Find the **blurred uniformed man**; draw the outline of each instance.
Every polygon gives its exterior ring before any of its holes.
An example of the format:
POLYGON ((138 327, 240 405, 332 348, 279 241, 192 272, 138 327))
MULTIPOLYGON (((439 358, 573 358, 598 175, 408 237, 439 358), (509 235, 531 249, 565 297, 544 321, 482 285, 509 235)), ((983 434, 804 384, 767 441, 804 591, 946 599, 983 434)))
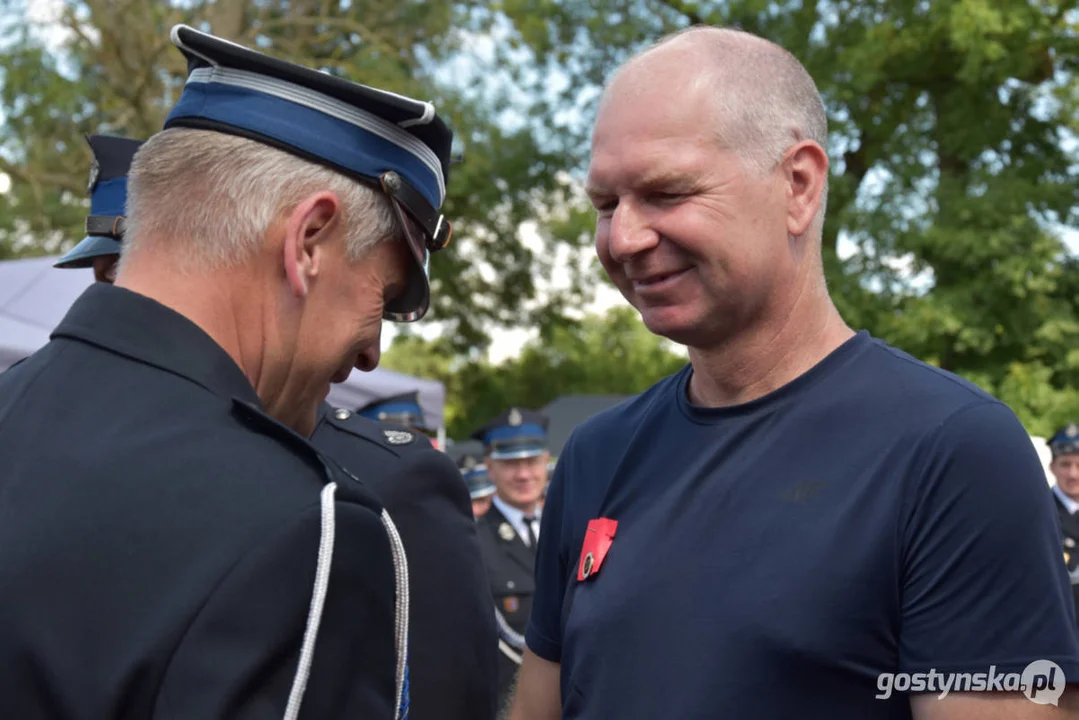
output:
POLYGON ((1048 442, 1051 454, 1050 470, 1056 481, 1052 489, 1061 527, 1065 563, 1071 577, 1073 594, 1076 602, 1077 616, 1079 616, 1079 424, 1071 423, 1055 432, 1048 442))
POLYGON ((496 713, 497 668, 496 627, 466 488, 449 457, 433 447, 423 433, 422 411, 417 404, 403 424, 395 425, 365 417, 348 409, 325 406, 310 442, 317 448, 340 462, 379 498, 393 519, 408 557, 410 585, 410 619, 409 652, 410 720, 493 720, 496 713), (396 472, 402 465, 411 468, 408 473, 396 472))
POLYGON ((547 435, 548 419, 540 413, 527 409, 509 408, 471 436, 484 444, 486 469, 495 488, 491 509, 478 520, 480 545, 494 602, 496 621, 499 626, 499 708, 508 701, 524 646, 523 636, 528 622, 534 588, 533 572, 540 522, 539 503, 547 482, 547 435))
POLYGON ((405 427, 430 439, 434 439, 438 429, 429 426, 419 401, 419 391, 413 391, 375 400, 356 410, 356 414, 380 422, 393 424, 405 427))
POLYGON ((64 269, 92 268, 97 281, 111 283, 115 277, 115 267, 119 257, 124 225, 124 210, 127 192, 127 175, 132 159, 143 141, 111 136, 94 135, 87 137, 93 156, 88 187, 91 204, 90 214, 86 221, 86 237, 61 258, 53 267, 64 269))
POLYGON ((470 494, 473 516, 477 519, 485 515, 490 509, 495 491, 495 487, 491 480, 485 464, 478 458, 470 454, 465 454, 458 460, 458 466, 470 494))
MULTIPOLYGON (((429 306, 427 259, 448 241, 449 227, 437 210, 443 199, 452 135, 430 105, 279 61, 178 25, 171 37, 189 60, 189 80, 163 131, 144 143, 132 162, 123 255, 114 286, 96 282, 76 301, 46 347, 0 377, 0 687, 0 717, 298 717, 400 718, 408 712, 408 562, 397 529, 370 488, 308 442, 330 382, 377 364, 381 320, 419 320, 429 306)), ((401 458, 393 470, 402 478, 427 472, 430 453, 401 458)))

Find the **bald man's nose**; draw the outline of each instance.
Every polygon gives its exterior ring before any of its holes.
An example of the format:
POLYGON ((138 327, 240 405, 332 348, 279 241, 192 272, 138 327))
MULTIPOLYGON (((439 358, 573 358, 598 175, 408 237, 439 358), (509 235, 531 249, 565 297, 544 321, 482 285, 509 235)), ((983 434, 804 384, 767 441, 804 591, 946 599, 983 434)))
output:
POLYGON ((659 234, 649 226, 644 216, 629 203, 620 203, 615 210, 611 220, 609 245, 611 258, 619 262, 623 262, 640 253, 656 247, 659 241, 659 234))

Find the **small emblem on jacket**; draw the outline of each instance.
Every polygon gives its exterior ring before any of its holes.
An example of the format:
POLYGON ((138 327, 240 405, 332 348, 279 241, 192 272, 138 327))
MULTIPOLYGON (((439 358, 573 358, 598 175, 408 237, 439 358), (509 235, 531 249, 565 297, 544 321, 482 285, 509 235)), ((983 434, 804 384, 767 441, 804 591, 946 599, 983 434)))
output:
POLYGON ((516 533, 509 523, 504 522, 499 525, 498 531, 501 538, 506 541, 510 541, 515 537, 516 533))
POLYGON ((387 442, 392 445, 401 445, 409 443, 413 441, 414 437, 411 432, 398 430, 383 430, 383 433, 387 442))
POLYGON ((506 612, 512 613, 517 611, 519 608, 519 598, 516 596, 507 596, 503 598, 503 606, 506 612))

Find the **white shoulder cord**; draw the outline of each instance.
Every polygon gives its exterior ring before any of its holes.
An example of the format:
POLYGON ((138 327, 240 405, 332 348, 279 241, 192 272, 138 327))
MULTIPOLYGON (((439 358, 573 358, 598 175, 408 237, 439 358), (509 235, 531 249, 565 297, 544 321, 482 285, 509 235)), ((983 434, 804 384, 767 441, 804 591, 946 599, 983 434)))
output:
MULTIPOLYGON (((335 537, 335 511, 334 496, 337 483, 329 483, 321 492, 321 531, 315 582, 299 661, 284 716, 284 720, 294 720, 298 718, 310 673, 321 618, 329 583, 335 537)), ((406 555, 398 533, 388 513, 383 509, 381 519, 389 538, 395 573, 395 647, 397 655, 396 672, 396 717, 403 718, 403 709, 407 656, 409 621, 409 581, 406 555)))
POLYGON ((396 717, 401 720, 405 717, 403 706, 406 674, 409 625, 409 577, 406 553, 397 530, 387 511, 383 509, 382 520, 390 540, 392 554, 395 568, 396 582, 396 643, 397 657, 396 688, 397 692, 396 717))
POLYGON ((310 671, 330 575, 335 537, 335 511, 334 496, 337 484, 332 482, 325 486, 321 494, 321 530, 315 582, 299 662, 284 716, 285 720, 296 720, 299 714, 310 671))

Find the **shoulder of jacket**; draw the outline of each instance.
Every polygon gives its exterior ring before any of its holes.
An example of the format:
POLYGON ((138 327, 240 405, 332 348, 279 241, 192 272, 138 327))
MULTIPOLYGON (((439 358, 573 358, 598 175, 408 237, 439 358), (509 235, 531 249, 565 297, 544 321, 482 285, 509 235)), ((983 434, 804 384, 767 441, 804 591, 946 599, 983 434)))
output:
POLYGON ((251 429, 273 440, 280 446, 282 453, 294 456, 306 463, 320 479, 322 483, 336 482, 338 490, 336 497, 340 499, 365 505, 376 512, 381 512, 383 506, 371 493, 359 487, 356 483, 344 482, 347 477, 338 466, 311 443, 309 439, 298 434, 273 418, 256 405, 234 398, 232 405, 234 414, 251 429))
POLYGON ((318 427, 328 426, 366 441, 383 448, 399 456, 418 450, 429 449, 433 447, 427 437, 408 428, 393 424, 375 421, 357 414, 345 408, 335 408, 325 404, 320 409, 320 420, 318 427))

